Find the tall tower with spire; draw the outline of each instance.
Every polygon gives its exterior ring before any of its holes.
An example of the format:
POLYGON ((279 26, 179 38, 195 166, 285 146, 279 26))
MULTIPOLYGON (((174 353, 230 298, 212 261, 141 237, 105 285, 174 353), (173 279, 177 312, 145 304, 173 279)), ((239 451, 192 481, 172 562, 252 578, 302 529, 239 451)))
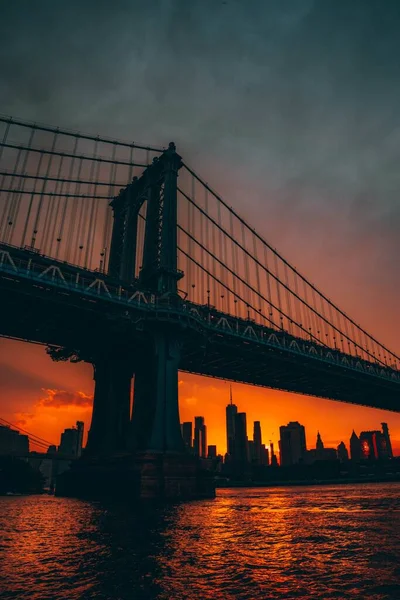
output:
POLYGON ((319 431, 317 432, 316 451, 316 456, 317 460, 323 460, 324 458, 324 445, 319 431))
POLYGON ((227 446, 227 452, 230 456, 234 456, 235 426, 235 416, 237 413, 237 406, 233 404, 232 389, 232 385, 230 385, 230 401, 226 408, 226 424, 227 446))

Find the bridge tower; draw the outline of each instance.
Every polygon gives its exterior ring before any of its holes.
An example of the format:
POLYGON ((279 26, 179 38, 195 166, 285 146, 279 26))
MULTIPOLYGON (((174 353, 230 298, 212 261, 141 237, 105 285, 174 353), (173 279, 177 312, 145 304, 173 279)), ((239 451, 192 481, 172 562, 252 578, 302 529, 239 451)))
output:
MULTIPOLYGON (((102 348, 94 350, 93 359, 95 386, 93 413, 86 451, 86 460, 97 461, 97 467, 74 479, 71 496, 83 489, 98 489, 102 478, 107 487, 117 486, 116 473, 131 480, 134 490, 133 494, 140 497, 194 498, 214 495, 214 485, 202 473, 197 460, 187 453, 181 434, 178 401, 178 370, 181 352, 179 325, 166 319, 154 319, 143 320, 143 333, 141 345, 132 350, 106 344, 102 348), (130 419, 131 386, 134 374, 134 398, 132 414, 130 419), (115 463, 110 472, 110 460, 115 463)), ((152 294, 159 307, 175 306, 183 301, 178 294, 178 281, 184 275, 177 267, 177 178, 182 162, 174 144, 170 143, 168 149, 125 188, 112 201, 113 225, 108 274, 122 283, 133 285, 152 294), (146 216, 142 266, 139 273, 135 273, 136 257, 138 249, 138 224, 141 208, 146 202, 146 216)), ((68 484, 60 492, 68 495, 68 484)))

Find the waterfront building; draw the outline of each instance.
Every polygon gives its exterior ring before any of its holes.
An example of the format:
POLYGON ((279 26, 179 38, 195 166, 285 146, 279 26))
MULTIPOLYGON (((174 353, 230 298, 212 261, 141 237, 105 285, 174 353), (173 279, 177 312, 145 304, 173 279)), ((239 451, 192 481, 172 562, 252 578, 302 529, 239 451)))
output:
POLYGON ((25 454, 29 453, 29 439, 27 435, 20 434, 19 431, 12 429, 8 426, 0 425, 0 454, 5 455, 21 454, 25 454))
MULTIPOLYGON (((280 462, 281 466, 287 466, 303 462, 306 456, 307 447, 306 446, 305 427, 298 422, 289 422, 287 426, 280 426, 280 440, 279 444, 280 452, 280 462)), ((271 465, 272 463, 272 455, 271 457, 271 465)))

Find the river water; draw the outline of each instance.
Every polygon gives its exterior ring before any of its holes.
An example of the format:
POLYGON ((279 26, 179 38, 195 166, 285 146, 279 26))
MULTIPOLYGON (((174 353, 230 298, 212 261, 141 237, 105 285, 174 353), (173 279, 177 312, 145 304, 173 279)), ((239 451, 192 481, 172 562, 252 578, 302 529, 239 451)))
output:
POLYGON ((279 488, 220 489, 216 499, 169 507, 134 510, 127 507, 43 496, 0 497, 0 598, 24 600, 137 600, 141 599, 194 600, 263 599, 400 599, 400 484, 367 484, 357 485, 279 488))

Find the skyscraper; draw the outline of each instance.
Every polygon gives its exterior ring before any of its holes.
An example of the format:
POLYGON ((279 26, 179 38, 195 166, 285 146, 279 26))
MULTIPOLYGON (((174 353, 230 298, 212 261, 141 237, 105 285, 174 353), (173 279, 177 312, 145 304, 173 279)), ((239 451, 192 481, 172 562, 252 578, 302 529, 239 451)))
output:
POLYGON ((230 386, 230 402, 226 408, 226 423, 227 445, 227 453, 233 457, 234 452, 235 442, 234 444, 235 436, 235 417, 237 413, 237 405, 233 404, 232 397, 232 386, 230 386))
POLYGON ((192 449, 192 445, 193 441, 192 439, 193 433, 192 422, 185 422, 181 424, 181 428, 182 436, 186 448, 190 450, 192 449))
POLYGON ((337 450, 337 456, 340 461, 341 462, 345 462, 349 460, 348 450, 347 449, 343 441, 338 445, 337 450))
POLYGON ((280 440, 279 444, 280 448, 280 460, 281 466, 286 466, 299 463, 303 461, 306 454, 306 448, 305 427, 298 422, 289 422, 287 426, 280 426, 280 440))
MULTIPOLYGON (((270 442, 271 456, 270 466, 274 467, 278 466, 278 461, 276 456, 274 452, 274 446, 272 442, 270 442)), ((282 466, 282 461, 281 464, 282 466)))
POLYGON ((235 416, 235 422, 234 427, 235 427, 234 450, 234 460, 237 471, 244 472, 247 468, 249 460, 249 456, 247 432, 247 428, 246 413, 237 413, 235 416))
POLYGON ((350 452, 351 460, 355 462, 356 462, 360 461, 361 457, 361 446, 360 441, 357 435, 353 429, 353 431, 350 440, 350 452))
POLYGON ((82 451, 83 431, 84 427, 84 423, 78 420, 75 427, 65 429, 61 436, 60 444, 58 450, 61 455, 64 455, 77 457, 81 456, 82 451))
POLYGON ((374 460, 392 458, 392 451, 388 429, 386 423, 382 424, 383 431, 376 430, 370 431, 364 431, 360 433, 361 457, 364 459, 374 460))
POLYGON ((23 435, 19 433, 19 431, 12 429, 8 426, 0 425, 0 454, 25 454, 29 453, 29 439, 27 435, 23 435))
POLYGON ((204 417, 198 416, 195 418, 194 437, 194 441, 193 446, 195 455, 200 456, 198 457, 206 458, 207 441, 206 434, 206 426, 204 422, 204 417))
POLYGON ((267 466, 269 465, 269 452, 265 445, 266 444, 262 444, 261 449, 261 463, 262 465, 267 466))
POLYGON ((77 446, 76 448, 77 456, 80 457, 82 453, 83 443, 84 426, 84 422, 80 421, 76 421, 77 435, 77 446))
POLYGON ((215 459, 217 456, 217 449, 216 445, 209 445, 208 447, 207 458, 211 459, 215 459))
POLYGON ((316 459, 319 460, 324 460, 324 445, 319 431, 317 432, 316 451, 316 459))
POLYGON ((262 464, 262 437, 260 421, 254 421, 253 431, 254 453, 255 460, 256 464, 262 464))
POLYGON ((382 428, 382 432, 385 439, 387 451, 387 457, 389 458, 393 458, 393 454, 390 437, 387 423, 381 422, 382 428))

